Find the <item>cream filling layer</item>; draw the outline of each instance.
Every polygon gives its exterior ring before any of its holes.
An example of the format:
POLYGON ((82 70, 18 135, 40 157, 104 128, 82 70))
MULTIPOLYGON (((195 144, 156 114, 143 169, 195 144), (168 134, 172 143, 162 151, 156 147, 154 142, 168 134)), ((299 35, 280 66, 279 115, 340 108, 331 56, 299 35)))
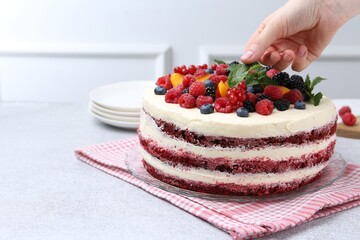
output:
POLYGON ((150 139, 156 142, 160 146, 166 149, 185 151, 208 158, 221 158, 225 156, 229 159, 235 159, 262 158, 269 159, 273 161, 279 161, 288 159, 289 157, 298 158, 305 154, 309 154, 318 152, 327 148, 332 142, 336 140, 336 136, 335 134, 326 139, 313 142, 309 144, 281 146, 262 148, 259 150, 254 149, 250 150, 244 149, 240 147, 236 148, 207 147, 197 146, 184 141, 173 139, 159 129, 153 119, 147 114, 142 111, 140 121, 140 132, 142 137, 146 139, 150 139))
POLYGON ((327 98, 323 98, 317 107, 308 103, 305 110, 297 110, 292 107, 288 110, 283 112, 275 110, 270 116, 264 116, 252 112, 248 118, 243 118, 237 117, 235 113, 225 114, 223 113, 201 114, 198 108, 190 109, 181 108, 178 104, 170 104, 165 102, 163 95, 155 95, 152 87, 145 91, 143 99, 143 108, 154 117, 175 124, 182 129, 187 129, 204 135, 249 138, 259 138, 277 136, 289 136, 302 131, 307 132, 335 121, 337 115, 335 107, 331 100, 327 98))
POLYGON ((319 172, 325 167, 326 167, 327 163, 320 164, 313 167, 282 173, 277 174, 273 173, 256 173, 252 174, 246 173, 241 173, 231 174, 218 171, 213 171, 202 169, 189 168, 181 167, 174 167, 163 162, 147 153, 144 149, 140 148, 141 149, 141 153, 144 159, 148 164, 164 173, 177 178, 192 181, 200 182, 210 184, 227 183, 231 183, 243 185, 273 184, 277 184, 289 182, 311 176, 315 176, 319 172))

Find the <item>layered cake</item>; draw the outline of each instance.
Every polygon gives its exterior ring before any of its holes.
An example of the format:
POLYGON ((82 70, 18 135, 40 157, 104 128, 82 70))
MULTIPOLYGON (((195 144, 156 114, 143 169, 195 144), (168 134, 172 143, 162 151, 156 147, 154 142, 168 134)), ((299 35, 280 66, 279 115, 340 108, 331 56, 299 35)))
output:
POLYGON ((337 114, 332 101, 321 94, 313 94, 314 85, 323 79, 317 78, 311 81, 308 76, 305 80, 297 75, 289 76, 289 74, 256 64, 250 66, 235 62, 230 64, 222 63, 215 64, 210 67, 206 65, 174 68, 174 73, 159 78, 156 87, 146 91, 143 100, 143 108, 140 119, 140 126, 138 130, 144 167, 155 178, 178 187, 195 191, 217 194, 232 195, 264 195, 285 192, 296 189, 317 179, 327 164, 334 150, 337 114))

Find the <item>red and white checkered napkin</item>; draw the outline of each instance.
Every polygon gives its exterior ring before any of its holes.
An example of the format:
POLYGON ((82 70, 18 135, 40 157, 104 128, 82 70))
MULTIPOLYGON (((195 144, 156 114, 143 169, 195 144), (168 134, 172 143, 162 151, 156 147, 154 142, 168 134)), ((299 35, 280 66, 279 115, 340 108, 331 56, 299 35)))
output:
POLYGON ((75 151, 77 158, 107 173, 117 177, 137 186, 154 195, 170 202, 180 208, 211 223, 217 227, 229 233, 235 239, 253 238, 262 236, 284 230, 309 221, 360 205, 360 166, 352 164, 348 164, 344 175, 332 185, 314 193, 282 201, 249 203, 224 202, 220 202, 182 196, 171 193, 165 191, 149 185, 128 173, 124 162, 127 152, 138 144, 138 138, 134 137, 129 139, 80 148, 75 151))

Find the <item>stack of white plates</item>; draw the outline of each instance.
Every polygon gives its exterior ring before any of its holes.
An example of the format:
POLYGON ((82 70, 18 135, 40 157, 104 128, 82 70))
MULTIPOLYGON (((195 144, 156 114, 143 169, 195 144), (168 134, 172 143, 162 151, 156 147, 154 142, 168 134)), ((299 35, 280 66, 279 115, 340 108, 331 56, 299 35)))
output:
POLYGON ((155 85, 152 81, 129 81, 125 82, 120 82, 99 87, 91 91, 89 97, 90 97, 89 110, 91 114, 99 120, 107 124, 118 127, 130 129, 136 129, 139 124, 140 111, 142 106, 141 100, 145 89, 155 85))

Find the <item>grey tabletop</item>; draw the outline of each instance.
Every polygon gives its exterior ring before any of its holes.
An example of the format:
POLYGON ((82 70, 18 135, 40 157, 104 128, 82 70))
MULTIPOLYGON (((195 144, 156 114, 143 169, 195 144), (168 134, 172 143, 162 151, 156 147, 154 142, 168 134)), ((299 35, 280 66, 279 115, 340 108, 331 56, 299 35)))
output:
MULTIPOLYGON (((231 239, 229 235, 208 223, 193 216, 167 202, 153 196, 146 192, 75 159, 74 150, 78 147, 116 140, 136 135, 135 131, 120 129, 103 124, 92 117, 88 112, 86 104, 44 103, 25 103, 5 102, 0 104, 0 239, 231 239)), ((360 207, 306 223, 285 231, 266 237, 268 239, 355 239, 360 235, 360 207)), ((360 140, 348 139, 338 137, 336 151, 340 152, 348 162, 360 164, 360 140)), ((357 107, 360 114, 360 100, 342 102, 338 100, 337 104, 349 103, 357 107)))

